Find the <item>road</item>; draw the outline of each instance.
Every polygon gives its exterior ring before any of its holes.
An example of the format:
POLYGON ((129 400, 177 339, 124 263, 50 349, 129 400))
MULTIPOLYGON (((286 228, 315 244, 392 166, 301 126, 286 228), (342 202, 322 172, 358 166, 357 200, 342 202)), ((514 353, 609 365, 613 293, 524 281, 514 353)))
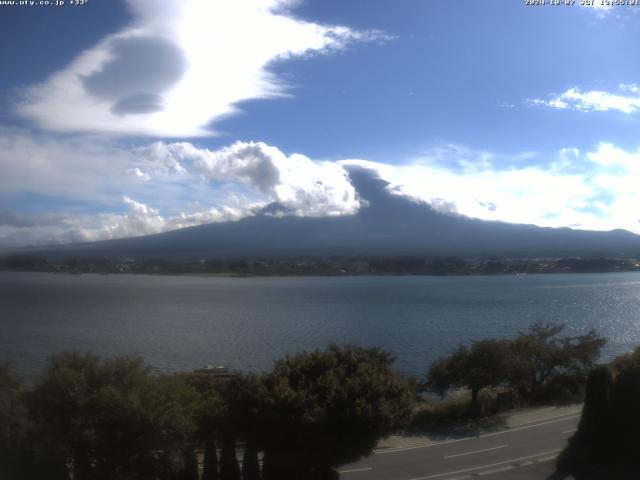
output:
POLYGON ((379 450, 367 458, 339 469, 341 480, 457 480, 476 478, 492 480, 513 479, 532 480, 545 479, 554 472, 555 459, 560 450, 566 446, 568 438, 573 434, 579 420, 579 414, 572 413, 539 422, 499 431, 481 434, 473 437, 459 438, 432 443, 418 443, 401 445, 383 450, 379 450))

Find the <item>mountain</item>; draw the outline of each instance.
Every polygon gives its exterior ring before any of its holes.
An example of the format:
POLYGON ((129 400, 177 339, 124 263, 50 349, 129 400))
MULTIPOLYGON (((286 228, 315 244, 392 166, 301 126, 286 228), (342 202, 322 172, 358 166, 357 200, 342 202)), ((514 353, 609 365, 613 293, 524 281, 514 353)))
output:
POLYGON ((544 228, 530 225, 478 220, 455 214, 440 213, 427 204, 394 194, 387 189, 388 184, 371 171, 360 167, 350 167, 351 182, 368 205, 352 216, 313 218, 273 215, 282 208, 274 203, 257 215, 234 222, 208 224, 147 236, 61 246, 36 252, 49 256, 107 257, 220 258, 269 256, 273 257, 345 255, 397 255, 414 254, 433 255, 539 257, 584 256, 640 256, 640 236, 621 230, 603 232, 574 230, 567 228, 544 228))

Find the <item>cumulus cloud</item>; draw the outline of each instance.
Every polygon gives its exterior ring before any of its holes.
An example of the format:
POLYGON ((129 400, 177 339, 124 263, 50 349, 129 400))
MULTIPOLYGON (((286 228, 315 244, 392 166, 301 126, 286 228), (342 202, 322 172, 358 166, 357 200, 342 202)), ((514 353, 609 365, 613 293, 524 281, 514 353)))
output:
POLYGON ((210 122, 235 111, 237 102, 255 98, 267 98, 284 94, 285 86, 268 68, 273 62, 294 57, 343 49, 348 43, 389 39, 385 33, 374 31, 355 31, 343 26, 322 25, 296 19, 289 11, 294 2, 279 0, 208 1, 204 0, 127 0, 133 20, 127 27, 106 37, 96 45, 80 53, 68 66, 54 73, 45 82, 26 88, 16 108, 19 114, 50 130, 66 132, 96 132, 120 135, 140 135, 182 137, 211 135, 210 122))
POLYGON ((0 129, 0 245, 10 246, 95 240, 131 235, 139 235, 210 222, 234 219, 241 215, 251 214, 255 201, 229 189, 212 188, 203 181, 200 174, 177 163, 174 159, 153 155, 153 145, 141 147, 120 147, 99 137, 81 136, 56 138, 50 135, 25 130, 0 129))
POLYGON ((43 134, 0 130, 0 241, 4 246, 95 240, 144 235, 212 222, 234 221, 256 214, 311 216, 351 215, 366 207, 347 174, 353 164, 375 170, 388 184, 389 193, 425 202, 441 213, 545 226, 606 230, 621 228, 640 233, 640 151, 629 151, 605 142, 583 151, 568 146, 547 159, 534 152, 505 155, 453 145, 440 145, 403 164, 389 164, 363 160, 318 161, 301 154, 289 154, 263 142, 239 142, 214 150, 183 142, 116 147, 97 138, 56 139, 43 134), (30 213, 20 210, 27 205, 30 213))
POLYGON ((122 195, 128 195, 162 208, 194 202, 210 205, 225 203, 231 193, 222 189, 212 189, 201 180, 200 175, 170 158, 154 152, 153 145, 137 146, 120 146, 101 137, 83 135, 62 137, 21 129, 4 129, 0 128, 0 205, 8 209, 8 205, 2 198, 22 198, 15 204, 50 203, 47 199, 51 199, 58 203, 73 205, 75 214, 98 208, 114 209, 120 206, 122 195))
POLYGON ((344 168, 335 162, 315 161, 301 154, 286 155, 277 148, 261 142, 237 142, 230 146, 217 150, 202 149, 185 142, 167 144, 158 142, 151 146, 152 156, 177 163, 186 162, 190 163, 193 169, 210 181, 219 182, 233 182, 253 186, 266 195, 269 201, 278 203, 287 214, 302 216, 326 216, 352 214, 358 210, 360 204, 355 190, 349 181, 348 174, 344 168))
POLYGON ((624 84, 619 86, 619 93, 613 93, 599 90, 583 91, 578 88, 571 88, 559 95, 553 95, 545 99, 534 99, 530 100, 530 104, 561 110, 573 110, 586 112, 595 111, 606 111, 613 110, 628 114, 632 114, 637 113, 640 109, 640 87, 635 84, 624 84))
POLYGON ((344 165, 360 165, 377 170, 382 178, 390 182, 389 191, 428 202, 437 210, 488 220, 497 220, 515 223, 528 223, 542 226, 605 230, 621 228, 640 233, 640 192, 637 187, 640 182, 640 152, 629 152, 604 142, 592 151, 584 153, 574 148, 561 149, 549 163, 525 166, 521 162, 522 155, 514 155, 512 163, 504 165, 504 157, 499 165, 494 154, 481 151, 476 152, 462 147, 443 149, 449 153, 449 162, 444 164, 442 156, 443 147, 439 147, 404 165, 391 165, 359 160, 346 160, 339 162, 344 165))
POLYGON ((171 216, 162 215, 159 210, 126 196, 121 199, 128 210, 122 214, 100 214, 99 219, 100 226, 96 228, 83 228, 82 232, 86 238, 96 240, 139 236, 163 232, 202 224, 237 220, 246 216, 251 209, 241 210, 228 207, 213 208, 192 212, 184 212, 171 216))
POLYGON ((93 241, 147 235, 209 223, 235 221, 255 213, 262 205, 247 206, 243 209, 226 206, 195 209, 190 211, 183 211, 173 215, 161 214, 160 210, 126 196, 122 196, 121 203, 125 210, 121 213, 98 213, 94 215, 83 214, 79 215, 27 215, 18 212, 6 210, 0 211, 0 247, 8 247, 93 241))
POLYGON ((0 130, 0 193, 0 244, 9 245, 97 240, 149 234, 206 223, 236 220, 260 212, 273 215, 322 216, 352 214, 358 210, 360 203, 343 167, 333 162, 315 161, 300 154, 286 155, 277 148, 261 143, 239 142, 217 150, 200 148, 190 143, 155 143, 127 148, 117 147, 99 138, 89 137, 58 139, 47 135, 19 130, 0 130), (20 211, 22 204, 38 209, 38 213, 28 214, 20 211))

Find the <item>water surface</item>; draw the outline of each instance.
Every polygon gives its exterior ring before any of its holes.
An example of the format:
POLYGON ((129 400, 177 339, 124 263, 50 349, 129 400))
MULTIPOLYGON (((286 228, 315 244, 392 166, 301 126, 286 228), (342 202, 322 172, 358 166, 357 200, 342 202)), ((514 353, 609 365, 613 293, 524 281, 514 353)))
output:
POLYGON ((21 373, 30 377, 42 367, 48 355, 61 350, 88 350, 105 355, 136 353, 162 372, 197 368, 207 364, 225 364, 231 367, 258 371, 270 368, 275 358, 304 349, 322 348, 332 342, 349 342, 367 346, 382 346, 397 355, 396 370, 423 376, 429 363, 461 342, 487 337, 510 337, 536 321, 567 323, 567 334, 579 334, 593 327, 610 340, 604 352, 605 360, 640 345, 640 273, 527 275, 523 276, 425 277, 324 277, 228 278, 172 276, 23 273, 0 272, 0 359, 14 361, 21 373))

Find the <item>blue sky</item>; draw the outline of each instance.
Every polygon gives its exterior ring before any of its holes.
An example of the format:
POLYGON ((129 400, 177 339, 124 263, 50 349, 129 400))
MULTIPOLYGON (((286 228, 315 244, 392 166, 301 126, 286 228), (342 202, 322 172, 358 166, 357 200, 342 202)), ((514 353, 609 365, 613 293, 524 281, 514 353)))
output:
POLYGON ((344 170, 352 162, 375 168, 396 193, 435 205, 454 205, 458 213, 485 219, 602 230, 623 228, 640 233, 640 138, 640 60, 634 51, 640 40, 640 7, 560 5, 531 6, 502 0, 450 2, 414 0, 380 1, 312 0, 183 1, 147 0, 107 1, 90 0, 85 6, 0 6, 0 39, 7 47, 0 58, 0 169, 0 246, 110 238, 151 233, 212 221, 232 221, 253 214, 270 202, 279 201, 295 216, 351 215, 363 207, 344 170))

